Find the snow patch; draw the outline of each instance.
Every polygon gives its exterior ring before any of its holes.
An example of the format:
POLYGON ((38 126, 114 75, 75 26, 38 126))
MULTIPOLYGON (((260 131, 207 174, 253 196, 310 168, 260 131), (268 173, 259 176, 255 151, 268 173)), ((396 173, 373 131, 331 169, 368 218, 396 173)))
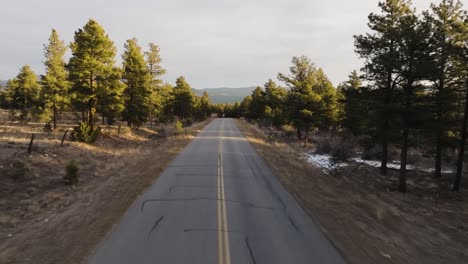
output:
POLYGON ((346 163, 336 163, 332 158, 330 155, 324 155, 312 153, 305 153, 308 162, 322 168, 324 172, 327 172, 336 168, 348 166, 348 164, 346 163))
MULTIPOLYGON (((349 166, 349 164, 344 162, 338 163, 335 162, 330 155, 325 155, 313 153, 305 153, 308 162, 321 168, 325 172, 342 167, 349 166)), ((381 162, 377 160, 366 160, 359 158, 351 158, 350 161, 358 163, 362 163, 369 166, 374 167, 381 167, 381 162)), ((434 168, 419 168, 412 165, 406 165, 407 170, 417 170, 425 172, 434 172, 434 168)), ((388 168, 395 169, 399 170, 401 166, 400 163, 394 162, 389 162, 387 165, 388 168)), ((450 169, 444 169, 441 173, 454 173, 454 171, 450 169)))

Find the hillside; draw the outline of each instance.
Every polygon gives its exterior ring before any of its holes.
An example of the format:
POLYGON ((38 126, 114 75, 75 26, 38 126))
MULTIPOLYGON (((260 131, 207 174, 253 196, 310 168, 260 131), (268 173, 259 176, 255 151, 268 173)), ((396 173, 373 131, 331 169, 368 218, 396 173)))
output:
POLYGON ((239 102, 243 100, 246 96, 250 95, 253 90, 256 87, 244 87, 240 88, 210 88, 198 89, 194 89, 194 91, 197 95, 201 95, 204 91, 208 92, 209 95, 213 103, 230 103, 239 102))

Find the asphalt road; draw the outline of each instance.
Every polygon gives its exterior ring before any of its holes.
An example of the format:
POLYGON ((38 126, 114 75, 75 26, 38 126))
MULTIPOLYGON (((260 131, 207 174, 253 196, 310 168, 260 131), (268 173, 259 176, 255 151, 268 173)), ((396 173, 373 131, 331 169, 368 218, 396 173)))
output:
POLYGON ((232 119, 215 119, 181 152, 153 185, 135 201, 112 232, 99 246, 96 252, 90 259, 90 263, 108 264, 149 263, 176 264, 182 263, 205 264, 247 264, 344 263, 343 259, 322 233, 319 228, 305 213, 294 199, 285 189, 239 131, 232 119))

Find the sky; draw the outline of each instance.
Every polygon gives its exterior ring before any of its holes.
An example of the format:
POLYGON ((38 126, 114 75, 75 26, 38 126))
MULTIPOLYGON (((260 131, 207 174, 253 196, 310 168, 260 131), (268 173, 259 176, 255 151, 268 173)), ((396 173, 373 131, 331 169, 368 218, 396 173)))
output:
MULTIPOLYGON (((121 63, 121 54, 126 40, 135 37, 145 49, 150 41, 159 45, 167 73, 162 79, 172 84, 181 75, 195 88, 232 87, 244 87, 261 85, 271 78, 276 80, 278 72, 288 73, 292 56, 306 55, 318 66, 322 68, 334 85, 346 80, 351 70, 362 68, 362 62, 355 53, 353 35, 367 32, 367 17, 369 13, 378 11, 377 0, 241 0, 82 0, 78 1, 56 0, 3 0, 0 12, 0 80, 6 80, 15 76, 23 65, 30 65, 37 74, 44 74, 43 45, 47 43, 52 28, 56 29, 61 37, 67 44, 73 41, 74 32, 85 25, 89 19, 94 19, 103 26, 118 49, 117 63, 121 63)), ((430 0, 413 0, 414 7, 419 11, 429 8, 430 0)), ((462 0, 466 10, 468 0, 462 0)))

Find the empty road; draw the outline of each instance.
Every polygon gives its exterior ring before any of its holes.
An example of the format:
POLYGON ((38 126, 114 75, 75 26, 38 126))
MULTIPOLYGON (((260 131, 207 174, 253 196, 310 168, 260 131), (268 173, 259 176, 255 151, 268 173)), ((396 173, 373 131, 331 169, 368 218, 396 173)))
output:
POLYGON ((285 189, 237 128, 232 119, 215 119, 178 155, 154 183, 132 205, 114 229, 99 246, 88 262, 103 264, 136 263, 187 264, 251 264, 345 263, 341 256, 320 231, 318 226, 309 218, 294 199, 285 189))

